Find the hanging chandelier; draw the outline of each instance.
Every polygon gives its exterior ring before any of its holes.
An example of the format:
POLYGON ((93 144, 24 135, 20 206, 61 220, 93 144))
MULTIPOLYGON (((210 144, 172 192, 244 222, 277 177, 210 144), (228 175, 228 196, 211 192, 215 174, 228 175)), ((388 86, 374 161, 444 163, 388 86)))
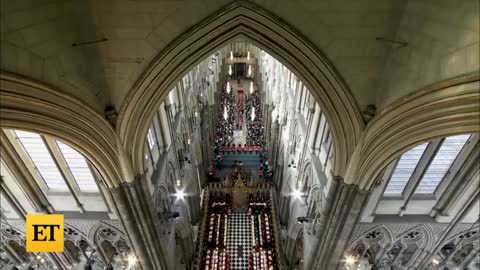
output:
POLYGON ((227 81, 226 90, 227 93, 230 93, 231 89, 230 91, 230 85, 229 81, 227 81))
POLYGON ((255 117, 255 107, 252 107, 251 114, 251 120, 254 121, 255 117))
POLYGON ((248 67, 248 73, 247 73, 249 77, 250 77, 252 73, 252 69, 250 64, 248 67))
POLYGON ((247 61, 251 60, 250 59, 250 53, 248 50, 247 55, 247 61))
POLYGON ((230 51, 230 60, 233 61, 233 51, 230 51))
POLYGON ((232 67, 233 66, 229 65, 228 73, 231 77, 232 73, 232 67))
POLYGON ((250 84, 250 86, 249 91, 250 89, 250 94, 253 94, 254 90, 253 84, 253 80, 250 84))

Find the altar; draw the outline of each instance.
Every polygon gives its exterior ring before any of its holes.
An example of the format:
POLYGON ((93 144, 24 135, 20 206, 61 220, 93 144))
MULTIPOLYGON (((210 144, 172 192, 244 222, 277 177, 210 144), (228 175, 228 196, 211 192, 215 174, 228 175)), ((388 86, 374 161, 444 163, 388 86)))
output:
POLYGON ((244 181, 239 177, 235 182, 232 191, 232 211, 238 213, 246 213, 248 209, 248 190, 245 185, 244 181))

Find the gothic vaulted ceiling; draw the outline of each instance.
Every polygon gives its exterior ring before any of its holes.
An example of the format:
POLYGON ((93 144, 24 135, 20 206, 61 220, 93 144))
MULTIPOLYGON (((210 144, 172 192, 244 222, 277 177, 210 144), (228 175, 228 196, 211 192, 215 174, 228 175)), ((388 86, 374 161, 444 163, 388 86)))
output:
MULTIPOLYGON (((141 74, 158 54, 180 34, 231 2, 226 0, 200 0, 75 1, 23 0, 13 1, 1 0, 1 66, 2 70, 26 76, 52 85, 83 100, 101 112, 108 105, 114 105, 118 110, 130 90, 141 74)), ((323 52, 346 82, 360 107, 370 104, 379 106, 436 81, 478 70, 478 36, 478 13, 478 1, 450 1, 457 7, 453 9, 444 1, 412 1, 399 5, 398 1, 372 0, 351 1, 341 0, 320 1, 308 0, 293 1, 287 0, 258 0, 253 2, 285 21, 302 34, 323 52), (379 37, 409 42, 408 46, 402 48, 397 44, 375 40, 379 37), (419 73, 432 68, 436 69, 422 77, 419 73), (425 63, 428 58, 436 58, 434 63, 425 63), (452 10, 451 16, 444 15, 452 10)))

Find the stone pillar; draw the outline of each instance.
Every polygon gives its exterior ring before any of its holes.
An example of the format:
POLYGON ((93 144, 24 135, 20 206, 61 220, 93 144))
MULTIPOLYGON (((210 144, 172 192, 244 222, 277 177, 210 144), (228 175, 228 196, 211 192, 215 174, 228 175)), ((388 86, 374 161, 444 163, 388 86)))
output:
MULTIPOLYGON (((197 173, 197 170, 200 160, 196 158, 200 155, 194 152, 201 147, 197 144, 199 144, 201 140, 194 140, 189 146, 187 143, 187 151, 190 157, 190 164, 185 163, 185 175, 183 183, 185 183, 185 188, 187 195, 185 198, 188 204, 189 209, 190 213, 190 221, 193 223, 197 221, 200 217, 200 211, 201 213, 200 204, 200 197, 199 195, 201 192, 199 185, 197 173)), ((193 134, 194 138, 197 138, 196 134, 193 134)), ((195 133, 199 133, 198 129, 195 133)), ((200 162, 200 167, 202 164, 200 162)))
POLYGON ((165 131, 162 122, 162 116, 161 112, 162 108, 160 108, 157 114, 158 119, 158 123, 159 131, 157 135, 158 147, 160 154, 161 154, 165 153, 168 148, 168 144, 165 137, 164 133, 165 131))
POLYGON ((179 111, 182 111, 184 106, 183 92, 177 85, 176 89, 176 93, 178 102, 179 111))
POLYGON ((180 165, 180 158, 184 159, 182 158, 184 157, 180 157, 178 153, 177 148, 175 137, 176 131, 172 129, 174 129, 175 119, 172 114, 171 111, 171 106, 173 105, 167 104, 165 107, 168 129, 170 133, 171 143, 171 144, 175 158, 175 163, 177 168, 182 169, 180 165))
MULTIPOLYGON (((303 239, 299 239, 299 237, 303 237, 303 234, 300 234, 300 230, 303 230, 303 228, 297 228, 298 224, 294 223, 289 225, 288 232, 286 237, 284 253, 286 261, 288 267, 286 268, 292 270, 294 269, 295 259, 296 259, 298 250, 296 249, 297 247, 297 241, 301 241, 303 239), (294 228, 293 228, 289 226, 294 226, 294 228)), ((303 227, 303 223, 299 225, 303 227)))
MULTIPOLYGON (((314 134, 313 136, 315 136, 317 127, 316 128, 316 124, 314 121, 313 117, 310 117, 307 123, 305 140, 303 144, 302 149, 299 156, 298 167, 299 174, 297 178, 298 179, 303 180, 304 178, 304 169, 303 171, 304 165, 305 157, 309 151, 308 152, 310 138, 312 137, 312 133, 314 134)), ((314 105, 312 109, 310 106, 308 110, 310 114, 312 114, 316 113, 320 110, 318 108, 317 111, 314 105)), ((298 114, 297 113, 297 117, 302 117, 302 115, 298 114)), ((305 118, 302 119, 306 120, 305 118)))
POLYGON ((283 225, 288 225, 289 214, 290 210, 290 199, 289 194, 282 194, 285 192, 281 192, 280 206, 279 213, 280 220, 283 225))
POLYGON ((160 236, 158 231, 160 221, 154 212, 152 199, 147 190, 146 180, 143 175, 139 175, 131 182, 127 183, 123 183, 118 187, 110 189, 119 215, 125 228, 126 233, 138 259, 142 269, 159 269, 166 270, 167 266, 165 253, 161 245, 160 236))
POLYGON ((349 185, 344 183, 342 178, 338 177, 333 177, 330 189, 327 196, 325 210, 320 217, 318 221, 319 224, 316 236, 317 240, 307 258, 305 269, 336 269, 340 261, 349 238, 367 196, 367 192, 360 189, 353 185, 349 185))
POLYGON ((308 147, 313 153, 314 149, 315 139, 317 136, 317 132, 320 119, 320 109, 315 106, 311 129, 310 128, 310 133, 308 139, 308 147))
POLYGON ((288 269, 292 269, 293 265, 292 264, 294 263, 295 249, 296 239, 292 238, 292 236, 291 235, 287 235, 286 243, 285 248, 285 258, 288 265, 288 269))
POLYGON ((169 131, 169 127, 167 117, 167 109, 165 105, 165 103, 162 103, 160 107, 159 119, 161 132, 162 132, 162 138, 164 139, 163 152, 166 152, 168 148, 171 143, 172 139, 170 136, 169 131))
POLYGON ((278 120, 274 120, 272 126, 271 124, 270 134, 268 154, 270 159, 272 163, 272 165, 275 165, 277 161, 275 160, 276 154, 277 149, 276 149, 275 145, 277 141, 278 135, 278 129, 279 127, 278 120))
POLYGON ((297 91, 296 99, 296 103, 295 112, 299 112, 300 110, 301 104, 302 106, 301 102, 303 95, 303 86, 299 91, 298 87, 299 88, 300 83, 297 83, 297 88, 296 93, 297 91))
POLYGON ((381 247, 379 251, 377 253, 374 259, 375 259, 375 263, 378 265, 380 264, 381 260, 382 259, 384 255, 387 250, 387 248, 385 247, 381 247))
POLYGON ((283 170, 284 170, 282 166, 278 165, 276 165, 274 169, 274 178, 273 180, 275 189, 277 192, 281 192, 283 182, 281 178, 282 178, 283 174, 283 170))
POLYGON ((186 267, 191 267, 192 263, 193 263, 194 253, 194 244, 191 233, 190 235, 179 237, 180 245, 184 255, 185 263, 188 266, 186 267))

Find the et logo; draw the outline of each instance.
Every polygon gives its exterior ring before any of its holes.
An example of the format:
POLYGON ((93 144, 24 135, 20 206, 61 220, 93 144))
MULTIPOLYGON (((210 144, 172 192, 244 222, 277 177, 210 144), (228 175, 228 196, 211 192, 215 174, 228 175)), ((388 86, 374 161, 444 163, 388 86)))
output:
POLYGON ((26 252, 64 252, 64 216, 59 214, 29 214, 26 218, 26 252))

